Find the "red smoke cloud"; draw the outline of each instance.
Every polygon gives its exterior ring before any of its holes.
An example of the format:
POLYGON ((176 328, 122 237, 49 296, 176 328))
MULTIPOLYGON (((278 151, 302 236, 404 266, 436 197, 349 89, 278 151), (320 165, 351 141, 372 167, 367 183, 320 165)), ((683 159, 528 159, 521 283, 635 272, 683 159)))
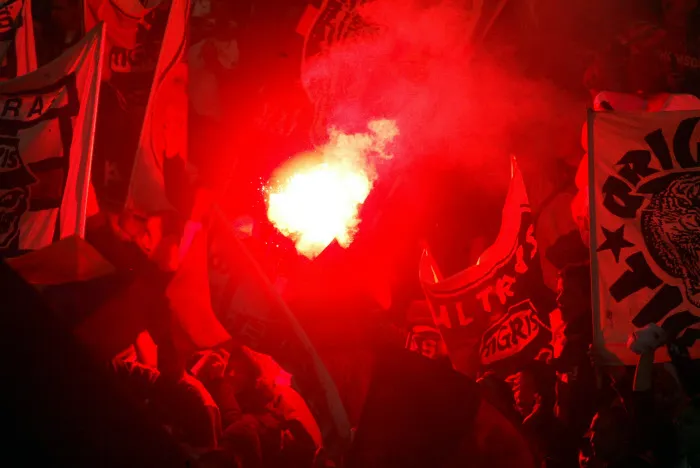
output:
POLYGON ((309 62, 302 79, 313 101, 326 100, 326 123, 350 130, 362 129, 371 118, 395 118, 402 132, 396 159, 412 160, 425 156, 449 163, 457 160, 467 169, 483 169, 498 154, 507 161, 507 153, 513 150, 512 138, 518 138, 528 123, 550 120, 570 99, 546 83, 534 82, 518 76, 509 63, 499 63, 475 49, 470 37, 473 21, 463 2, 448 0, 437 2, 410 0, 376 0, 359 7, 359 14, 368 27, 343 41, 333 44, 325 54, 309 62))
POLYGON ((383 213, 407 213, 411 216, 393 215, 399 224, 385 227, 388 240, 408 235, 428 237, 435 246, 438 260, 445 259, 445 275, 463 268, 476 259, 477 252, 468 252, 471 238, 485 236, 486 245, 492 241, 500 221, 500 213, 509 177, 508 156, 513 153, 518 157, 534 208, 559 182, 552 162, 564 154, 577 159, 580 127, 585 118, 585 106, 550 83, 524 78, 512 56, 502 52, 488 54, 470 38, 473 21, 465 1, 374 0, 360 7, 358 13, 367 27, 357 32, 358 21, 351 22, 352 33, 306 64, 302 79, 311 99, 323 107, 325 119, 316 129, 319 136, 331 125, 349 131, 360 131, 371 118, 395 119, 401 131, 394 150, 395 158, 379 171, 379 185, 402 175, 407 183, 416 189, 406 191, 413 199, 395 203, 383 213), (426 187, 427 192, 416 194, 417 187, 426 187), (423 211, 419 209, 416 198, 425 205, 423 211))

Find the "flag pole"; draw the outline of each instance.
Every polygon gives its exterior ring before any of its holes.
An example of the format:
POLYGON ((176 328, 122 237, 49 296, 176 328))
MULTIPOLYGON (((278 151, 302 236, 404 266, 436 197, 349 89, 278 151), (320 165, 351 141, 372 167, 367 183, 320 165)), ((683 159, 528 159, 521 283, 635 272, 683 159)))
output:
POLYGON ((90 190, 95 137, 101 85, 105 50, 106 30, 105 22, 101 22, 98 26, 101 30, 100 37, 98 41, 99 53, 96 65, 95 75, 91 84, 89 94, 94 97, 92 106, 87 107, 86 112, 86 120, 90 122, 89 141, 87 142, 88 150, 88 155, 86 163, 85 178, 80 187, 81 193, 79 211, 77 218, 77 231, 82 239, 85 237, 85 233, 87 218, 88 197, 90 196, 90 190))

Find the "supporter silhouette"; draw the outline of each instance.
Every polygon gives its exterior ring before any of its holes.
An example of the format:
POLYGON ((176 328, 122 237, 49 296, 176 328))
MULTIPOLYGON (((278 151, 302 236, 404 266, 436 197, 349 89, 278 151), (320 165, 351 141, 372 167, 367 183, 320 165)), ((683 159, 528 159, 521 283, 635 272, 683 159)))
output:
POLYGON ((302 420, 288 417, 295 413, 285 404, 290 402, 272 387, 265 377, 260 365, 251 351, 241 346, 234 346, 227 351, 220 350, 211 357, 209 363, 196 371, 205 381, 220 409, 223 431, 221 442, 222 453, 216 456, 231 461, 236 460, 242 468, 255 467, 273 468, 287 466, 312 466, 317 449, 317 444, 302 420))
POLYGON ((557 389, 557 404, 558 416, 577 434, 582 435, 587 427, 594 412, 595 402, 591 397, 595 392, 595 374, 588 355, 588 350, 592 341, 592 316, 590 286, 590 264, 570 265, 559 273, 557 302, 563 325, 560 349, 553 362, 558 374, 557 389))
POLYGON ((556 376, 554 369, 549 365, 540 361, 535 361, 519 374, 515 392, 516 402, 524 417, 522 424, 522 431, 529 442, 535 458, 541 465, 550 467, 561 466, 569 466, 576 463, 576 439, 569 433, 568 428, 555 416, 556 392, 555 394, 556 376))
POLYGON ((183 373, 178 379, 136 362, 128 362, 116 359, 112 364, 113 371, 131 394, 148 406, 151 412, 168 430, 178 441, 198 451, 208 451, 217 447, 217 440, 221 432, 219 411, 211 396, 200 382, 190 374, 183 373))

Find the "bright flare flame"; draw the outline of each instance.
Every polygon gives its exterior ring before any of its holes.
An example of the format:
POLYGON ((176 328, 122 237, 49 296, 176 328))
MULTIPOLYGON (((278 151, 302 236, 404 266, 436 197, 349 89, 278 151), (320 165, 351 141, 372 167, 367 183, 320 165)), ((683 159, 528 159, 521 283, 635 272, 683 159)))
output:
POLYGON ((376 120, 368 123, 369 133, 348 135, 331 128, 329 142, 311 154, 299 155, 281 169, 275 178, 267 187, 268 218, 280 232, 294 240, 298 251, 310 259, 320 254, 334 239, 343 247, 348 247, 352 242, 359 223, 358 210, 368 196, 376 179, 375 163, 377 159, 387 159, 392 157, 386 153, 386 147, 398 134, 396 123, 390 120, 376 120))

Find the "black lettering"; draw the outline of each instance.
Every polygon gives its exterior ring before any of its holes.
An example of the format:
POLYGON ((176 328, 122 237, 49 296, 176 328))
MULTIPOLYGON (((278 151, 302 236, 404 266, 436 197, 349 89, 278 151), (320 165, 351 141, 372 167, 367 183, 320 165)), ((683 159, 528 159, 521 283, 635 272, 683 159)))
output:
POLYGON ((43 113, 43 100, 41 96, 37 95, 32 105, 27 117, 30 118, 35 114, 40 115, 43 113))
POLYGON ((519 338, 526 340, 528 339, 528 335, 523 332, 523 321, 521 317, 517 317, 510 321, 511 335, 511 339, 514 346, 518 345, 519 338))
POLYGON ((683 296, 679 288, 665 284, 641 310, 631 322, 638 328, 642 328, 651 323, 658 323, 672 310, 680 305, 683 301, 683 296))
POLYGON ((659 171, 649 167, 652 159, 650 152, 645 150, 632 150, 634 151, 629 151, 619 160, 618 165, 624 166, 619 170, 618 174, 633 185, 636 186, 642 178, 649 176, 659 171))
POLYGON ((15 164, 13 164, 15 154, 15 150, 9 147, 5 146, 0 146, 0 167, 11 167, 15 164))
POLYGON ((532 314, 528 316, 531 325, 531 329, 530 333, 531 335, 535 333, 539 330, 540 326, 539 325, 539 320, 535 313, 533 312, 532 314))
MULTIPOLYGON (((695 128, 700 120, 700 117, 693 117, 695 118, 684 119, 679 125, 674 137, 673 146, 676 160, 682 168, 694 168, 699 166, 700 162, 694 159, 691 153, 690 145, 690 141, 695 128)), ((700 157, 700 142, 696 142, 697 150, 700 157)))
POLYGON ((496 353, 496 343, 495 336, 492 336, 492 337, 485 341, 485 342, 482 347, 482 356, 486 358, 490 356, 491 355, 496 353))
POLYGON ((692 328, 685 330, 682 336, 680 336, 676 341, 677 345, 687 348, 693 347, 696 341, 700 340, 700 330, 692 328))
POLYGON ((490 351, 490 355, 492 355, 496 354, 497 350, 497 337, 495 336, 493 336, 490 341, 489 349, 490 351))
POLYGON ((20 113, 20 109, 23 101, 19 98, 8 98, 5 102, 2 112, 2 117, 5 117, 11 110, 15 117, 19 117, 20 113))
POLYGON ((665 138, 661 129, 659 129, 645 136, 646 142, 652 150, 654 155, 657 159, 663 169, 668 170, 673 169, 673 164, 669 148, 665 138))
POLYGON ((626 270, 614 284, 610 288, 610 294, 617 302, 621 301, 644 288, 655 289, 663 283, 651 270, 642 252, 637 252, 626 259, 627 264, 632 270, 626 270))
POLYGON ((603 204, 608 211, 618 217, 628 219, 634 219, 645 198, 639 195, 635 195, 631 193, 632 189, 623 181, 615 177, 609 176, 603 185, 602 189, 604 196, 603 204))
POLYGON ((126 49, 114 47, 110 56, 111 69, 115 71, 128 71, 128 54, 126 49))
POLYGON ((531 316, 528 314, 524 316, 524 320, 526 327, 526 333, 527 337, 532 335, 533 327, 532 320, 531 316))
POLYGON ((508 330, 507 324, 499 328, 498 332, 497 345, 497 350, 502 351, 507 350, 511 345, 511 340, 510 342, 511 336, 508 330))
POLYGON ((700 322, 700 318, 686 310, 674 314, 663 322, 662 327, 666 333, 669 341, 673 341, 677 337, 678 337, 683 330, 700 322))

